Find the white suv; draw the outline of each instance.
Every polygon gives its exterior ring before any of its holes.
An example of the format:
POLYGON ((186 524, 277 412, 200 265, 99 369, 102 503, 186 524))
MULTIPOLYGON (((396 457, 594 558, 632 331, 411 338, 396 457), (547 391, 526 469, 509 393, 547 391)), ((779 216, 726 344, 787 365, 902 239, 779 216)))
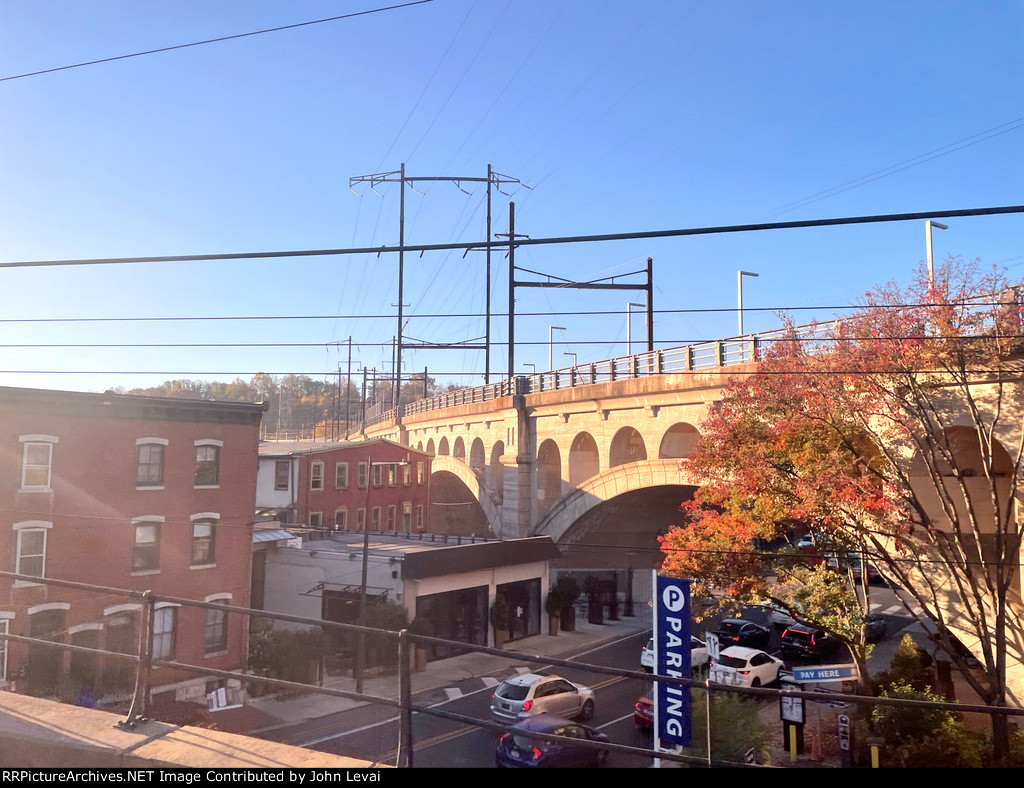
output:
POLYGON ((545 676, 527 673, 504 680, 497 688, 491 700, 491 713, 497 719, 514 722, 542 713, 548 713, 565 718, 591 719, 594 711, 593 691, 585 686, 575 684, 559 676, 545 676))
MULTIPOLYGON (((708 664, 708 654, 705 642, 695 636, 691 635, 691 670, 696 670, 701 668, 708 664)), ((640 662, 642 669, 648 672, 653 672, 655 655, 654 654, 654 640, 652 636, 642 649, 640 662)))

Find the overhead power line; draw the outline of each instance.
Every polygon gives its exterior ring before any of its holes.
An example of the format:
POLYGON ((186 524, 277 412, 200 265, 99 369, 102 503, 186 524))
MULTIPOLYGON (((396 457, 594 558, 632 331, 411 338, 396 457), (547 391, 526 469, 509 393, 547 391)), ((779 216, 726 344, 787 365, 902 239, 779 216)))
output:
POLYGON ((410 2, 360 11, 337 16, 225 36, 115 56, 30 72, 0 78, 0 82, 19 79, 110 62, 205 45, 319 24, 347 19, 429 3, 434 0, 411 0, 410 2))
MULTIPOLYGON (((859 216, 824 219, 732 225, 540 238, 527 238, 518 235, 513 243, 516 247, 662 238, 775 230, 906 221, 961 217, 1024 213, 1024 205, 859 216)), ((510 246, 510 241, 486 241, 428 244, 406 244, 327 249, 267 251, 230 253, 133 257, 21 261, 0 262, 0 268, 38 267, 216 261, 375 254, 497 248, 502 249, 510 246)))

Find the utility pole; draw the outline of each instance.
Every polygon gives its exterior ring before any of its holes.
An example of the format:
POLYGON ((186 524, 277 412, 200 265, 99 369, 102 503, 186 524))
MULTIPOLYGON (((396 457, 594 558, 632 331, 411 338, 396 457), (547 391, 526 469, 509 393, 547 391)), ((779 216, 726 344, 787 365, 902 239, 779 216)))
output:
POLYGON ((348 341, 348 363, 346 381, 346 399, 345 397, 346 407, 345 433, 346 441, 350 430, 350 405, 351 383, 352 346, 352 338, 350 334, 348 341))
MULTIPOLYGON (((470 194, 460 187, 462 183, 486 183, 487 193, 487 230, 486 313, 487 328, 484 345, 457 344, 458 349, 483 349, 485 353, 485 382, 489 382, 490 342, 490 284, 491 194, 492 187, 501 192, 501 185, 510 184, 525 186, 518 179, 495 172, 489 163, 486 177, 440 176, 406 176, 405 163, 401 163, 400 170, 349 177, 349 187, 354 191, 357 184, 368 183, 371 189, 383 183, 398 183, 400 187, 400 211, 398 280, 397 347, 393 406, 397 408, 402 349, 432 347, 429 343, 411 345, 404 342, 403 314, 405 221, 405 203, 404 190, 407 183, 413 189, 416 182, 451 182, 463 193, 470 194)), ((439 349, 452 348, 452 344, 438 345, 439 349)), ((396 420, 400 420, 400 414, 396 414, 396 420)))

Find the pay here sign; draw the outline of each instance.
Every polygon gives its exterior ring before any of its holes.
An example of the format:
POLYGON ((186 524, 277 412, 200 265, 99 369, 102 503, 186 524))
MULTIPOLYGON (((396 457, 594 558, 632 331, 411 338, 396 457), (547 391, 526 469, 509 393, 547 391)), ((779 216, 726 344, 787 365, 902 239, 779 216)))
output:
MULTIPOLYGON (((690 581, 655 574, 654 621, 655 661, 653 670, 656 675, 689 679, 691 667, 690 638, 690 581)), ((655 737, 683 746, 689 746, 691 739, 691 700, 689 687, 657 682, 655 692, 655 737)))

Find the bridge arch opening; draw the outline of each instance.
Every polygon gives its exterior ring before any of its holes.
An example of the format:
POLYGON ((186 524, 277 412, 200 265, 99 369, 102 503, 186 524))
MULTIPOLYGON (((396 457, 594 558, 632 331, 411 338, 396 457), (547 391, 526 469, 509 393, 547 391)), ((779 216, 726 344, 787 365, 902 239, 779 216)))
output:
POLYGON ((673 425, 665 432, 659 447, 659 459, 684 458, 691 456, 696 441, 701 437, 699 431, 690 424, 682 422, 673 425))
POLYGON ((456 438, 453 445, 452 454, 453 457, 460 460, 465 461, 466 457, 466 453, 465 442, 461 436, 456 438))
POLYGON ((437 451, 438 455, 446 456, 449 455, 449 443, 447 437, 442 437, 439 442, 437 451))
POLYGON ((623 464, 643 461, 647 459, 646 447, 643 438, 635 428, 629 427, 624 427, 616 433, 611 443, 609 458, 609 467, 615 467, 623 464))
POLYGON ((488 522, 482 507, 466 484, 456 475, 448 471, 436 471, 431 474, 430 503, 431 530, 436 533, 459 535, 495 536, 488 522))
POLYGON ((422 452, 423 450, 423 443, 424 442, 420 441, 417 444, 417 451, 422 452))
POLYGON ((431 456, 435 455, 435 446, 433 438, 427 439, 426 448, 426 452, 431 456))
POLYGON ((485 464, 485 452, 483 442, 480 438, 475 438, 471 444, 469 456, 469 466, 475 471, 483 471, 485 464))
POLYGON ((561 496, 562 489, 560 452, 555 441, 548 439, 543 442, 538 451, 536 474, 537 478, 537 518, 544 516, 561 496))
POLYGON ((496 501, 500 506, 503 501, 504 497, 504 466, 501 462, 501 458, 505 452, 505 446, 504 442, 499 440, 493 445, 490 457, 488 485, 495 496, 496 501))
POLYGON ((600 473, 600 464, 599 453, 596 441, 588 432, 581 432, 575 436, 570 447, 569 460, 569 481, 571 487, 576 487, 584 481, 600 473))

